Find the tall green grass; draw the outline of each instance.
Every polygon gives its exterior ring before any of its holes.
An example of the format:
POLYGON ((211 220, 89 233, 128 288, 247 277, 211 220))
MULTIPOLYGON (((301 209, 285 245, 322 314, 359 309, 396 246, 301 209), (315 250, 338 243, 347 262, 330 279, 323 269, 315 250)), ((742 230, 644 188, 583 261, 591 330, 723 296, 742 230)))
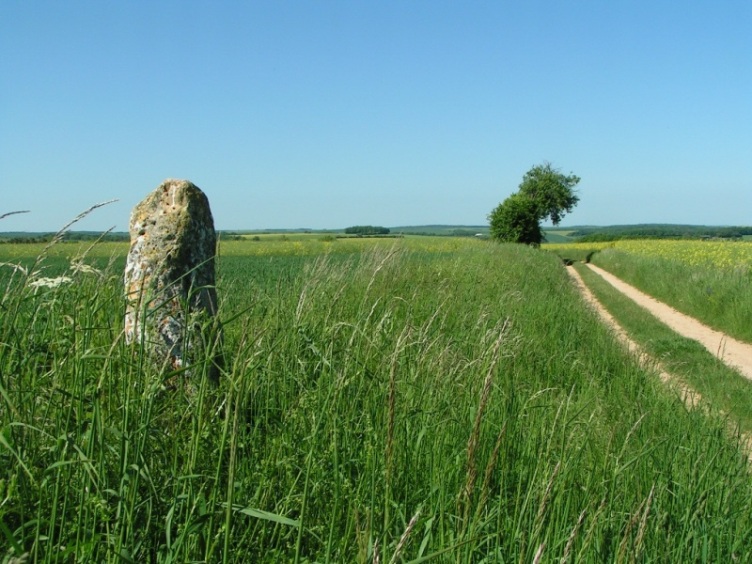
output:
POLYGON ((582 303, 556 258, 532 249, 488 244, 451 253, 386 249, 340 257, 225 257, 220 260, 219 288, 228 368, 218 389, 204 387, 190 397, 163 387, 167 377, 122 339, 123 297, 120 271, 63 271, 70 280, 54 288, 32 284, 41 275, 2 267, 0 358, 0 554, 40 561, 154 562, 401 561, 479 562, 486 561, 743 561, 752 558, 752 488, 745 459, 726 436, 724 423, 689 411, 630 361, 582 303))
POLYGON ((609 248, 596 253, 592 257, 592 262, 656 298, 718 330, 723 331, 741 340, 752 342, 752 326, 749 321, 752 317, 752 278, 747 264, 740 264, 738 268, 720 268, 711 266, 693 265, 658 257, 639 256, 615 249, 609 248))

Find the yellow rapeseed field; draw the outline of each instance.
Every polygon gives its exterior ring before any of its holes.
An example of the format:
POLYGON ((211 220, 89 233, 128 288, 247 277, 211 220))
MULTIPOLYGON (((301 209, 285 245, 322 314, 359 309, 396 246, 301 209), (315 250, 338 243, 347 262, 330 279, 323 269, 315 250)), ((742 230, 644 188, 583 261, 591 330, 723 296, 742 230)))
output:
POLYGON ((752 241, 686 240, 624 240, 613 242, 557 244, 546 244, 543 248, 556 252, 560 252, 572 249, 587 251, 593 250, 600 251, 610 248, 634 255, 659 258, 683 263, 692 266, 707 266, 724 269, 749 269, 752 265, 752 241))

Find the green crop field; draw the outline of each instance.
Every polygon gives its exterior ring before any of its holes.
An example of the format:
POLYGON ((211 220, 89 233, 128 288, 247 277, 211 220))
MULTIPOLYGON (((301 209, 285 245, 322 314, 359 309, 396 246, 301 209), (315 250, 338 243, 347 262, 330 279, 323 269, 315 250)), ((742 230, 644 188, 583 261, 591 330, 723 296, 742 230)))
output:
POLYGON ((198 374, 199 392, 190 398, 163 385, 173 374, 164 374, 122 338, 124 244, 0 245, 0 513, 0 556, 43 562, 505 562, 750 561, 752 557, 752 487, 747 460, 723 419, 687 407, 626 354, 583 302, 554 253, 466 238, 332 239, 312 235, 293 239, 273 236, 220 243, 217 281, 227 369, 215 389, 198 374))

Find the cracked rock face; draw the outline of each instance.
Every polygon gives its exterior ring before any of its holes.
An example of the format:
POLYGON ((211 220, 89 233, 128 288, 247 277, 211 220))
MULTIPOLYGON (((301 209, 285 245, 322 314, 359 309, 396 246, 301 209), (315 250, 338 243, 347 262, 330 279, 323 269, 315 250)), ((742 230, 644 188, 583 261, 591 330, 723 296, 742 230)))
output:
MULTIPOLYGON (((126 300, 125 331, 126 343, 139 343, 149 351, 156 362, 168 369, 182 369, 208 361, 206 373, 214 380, 218 378, 221 361, 219 346, 221 331, 217 318, 217 299, 215 285, 215 265, 216 235, 208 200, 200 189, 189 181, 168 179, 133 209, 130 220, 130 247, 124 275, 126 300)), ((200 371, 188 369, 186 375, 191 376, 200 371)))

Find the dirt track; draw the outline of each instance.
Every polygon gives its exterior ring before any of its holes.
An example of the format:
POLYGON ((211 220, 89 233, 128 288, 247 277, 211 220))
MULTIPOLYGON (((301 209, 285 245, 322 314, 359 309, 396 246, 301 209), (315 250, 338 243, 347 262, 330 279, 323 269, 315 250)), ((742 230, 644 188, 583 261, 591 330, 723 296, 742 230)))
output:
POLYGON ((675 376, 666 371, 660 363, 645 353, 642 349, 626 332, 614 318, 597 299, 585 284, 580 275, 573 267, 569 266, 566 270, 573 279, 586 302, 590 304, 606 325, 611 328, 617 338, 631 354, 635 356, 640 364, 649 369, 654 369, 664 383, 676 389, 684 403, 690 408, 696 406, 702 398, 699 394, 675 376))
POLYGON ((699 342, 711 353, 730 367, 738 371, 746 378, 752 380, 752 345, 735 339, 719 331, 715 330, 655 299, 600 268, 588 263, 589 268, 598 274, 616 289, 650 312, 662 322, 681 335, 699 342))
MULTIPOLYGON (((592 270, 600 275, 618 290, 632 299, 678 333, 699 342, 728 365, 737 370, 746 378, 752 379, 752 345, 738 341, 722 333, 712 329, 660 302, 594 265, 588 265, 592 270)), ((702 401, 700 394, 663 368, 660 363, 648 356, 637 343, 633 341, 613 317, 594 296, 575 269, 571 266, 566 269, 577 285, 585 300, 591 305, 606 324, 614 331, 616 336, 643 366, 656 370, 662 381, 675 390, 688 408, 697 407, 702 401)), ((752 465, 752 434, 742 432, 740 435, 742 448, 752 465)), ((733 422, 729 420, 729 431, 732 436, 737 436, 738 430, 733 422)))

